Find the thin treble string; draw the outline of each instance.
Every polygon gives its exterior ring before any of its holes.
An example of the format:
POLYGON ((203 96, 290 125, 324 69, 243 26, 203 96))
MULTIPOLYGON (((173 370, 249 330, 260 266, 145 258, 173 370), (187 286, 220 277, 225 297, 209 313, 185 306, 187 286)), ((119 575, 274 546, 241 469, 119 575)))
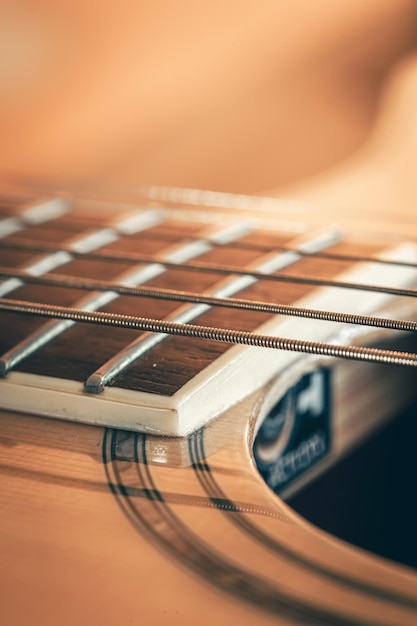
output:
MULTIPOLYGON (((276 244, 269 245, 265 244, 248 242, 239 239, 232 241, 227 241, 227 245, 234 249, 251 250, 263 252, 275 252, 277 251, 295 253, 304 258, 315 258, 327 260, 344 261, 355 263, 373 263, 383 266, 387 266, 417 268, 417 262, 382 258, 364 255, 358 255, 342 253, 318 251, 311 252, 302 249, 281 244, 276 244)), ((10 241, 0 241, 0 247, 37 252, 58 251, 55 245, 48 242, 42 242, 42 244, 36 244, 18 239, 17 237, 10 241)), ((175 239, 167 233, 153 233, 146 230, 147 239, 160 240, 168 242, 175 243, 175 239)), ((202 237, 198 238, 209 241, 213 248, 221 248, 225 246, 225 243, 202 237)), ((120 261, 127 261, 131 260, 130 254, 136 253, 125 253, 125 257, 118 256, 113 260, 120 261)), ((196 237, 186 235, 187 239, 193 240, 196 237)))
POLYGON ((387 329, 412 332, 417 331, 417 321, 396 319, 314 309, 255 300, 248 300, 239 298, 212 296, 203 293, 143 286, 134 287, 103 280, 97 280, 53 274, 38 276, 33 276, 24 271, 0 267, 0 276, 19 279, 25 283, 47 286, 72 288, 93 291, 114 292, 120 295, 142 297, 200 304, 243 310, 248 310, 276 315, 285 315, 341 323, 345 323, 387 329))
MULTIPOLYGON (((310 251, 281 244, 262 244, 257 242, 244 241, 240 240, 227 241, 227 245, 233 248, 258 251, 262 252, 277 251, 297 253, 300 257, 325 259, 326 260, 346 261, 354 263, 377 263, 382 265, 417 268, 416 262, 387 259, 364 255, 358 255, 334 252, 310 251)), ((174 236, 169 232, 158 230, 156 233, 149 229, 146 232, 147 239, 175 243, 178 232, 174 236)), ((0 242, 0 246, 30 249, 31 243, 16 240, 9 242, 0 242)), ((59 222, 60 227, 73 231, 80 222, 67 221, 64 219, 59 222)), ((210 243, 213 248, 219 248, 224 247, 225 243, 216 241, 205 237, 198 236, 198 240, 205 240, 210 243)), ((83 218, 83 227, 96 226, 94 219, 88 220, 83 218)), ((195 239, 195 234, 184 233, 184 237, 191 241, 195 239)), ((112 223, 103 222, 109 227, 113 227, 112 223)), ((40 251, 48 251, 44 249, 40 251)))
MULTIPOLYGON (((344 261, 355 263, 374 263, 385 266, 395 266, 402 267, 417 268, 417 262, 405 261, 380 258, 363 255, 353 255, 331 252, 327 252, 317 251, 311 252, 297 248, 283 245, 273 246, 273 250, 296 253, 305 258, 315 258, 327 260, 344 261)), ((252 249, 266 252, 271 250, 271 246, 259 244, 254 244, 238 241, 229 243, 230 247, 242 249, 252 249)))
MULTIPOLYGON (((223 265, 206 262, 187 261, 186 263, 170 261, 157 256, 143 255, 134 253, 99 251, 85 253, 72 250, 68 248, 68 250, 74 258, 78 258, 116 262, 157 263, 171 269, 216 273, 227 275, 232 274, 250 276, 258 280, 263 280, 317 286, 338 287, 344 289, 351 289, 397 296, 417 297, 416 289, 383 286, 325 279, 301 275, 292 275, 281 272, 273 274, 252 270, 248 268, 243 270, 241 266, 223 265)), ((4 247, 28 250, 40 252, 59 252, 68 251, 66 246, 57 247, 52 244, 33 245, 19 242, 14 244, 8 243, 4 246, 0 242, 0 247, 4 247)))
POLYGON ((76 322, 146 331, 216 341, 221 342, 305 353, 351 360, 412 367, 417 367, 417 354, 406 352, 357 346, 346 346, 320 342, 292 339, 266 335, 256 333, 191 324, 156 320, 148 318, 104 312, 89 312, 79 309, 54 305, 47 305, 30 302, 0 298, 0 311, 25 314, 51 318, 68 319, 76 322))

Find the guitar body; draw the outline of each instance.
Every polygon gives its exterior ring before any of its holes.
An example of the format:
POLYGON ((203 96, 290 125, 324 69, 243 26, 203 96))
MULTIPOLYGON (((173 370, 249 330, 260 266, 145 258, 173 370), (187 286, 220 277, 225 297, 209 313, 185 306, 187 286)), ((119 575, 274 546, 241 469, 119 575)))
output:
MULTIPOLYGON (((325 367, 332 371, 331 448, 319 464, 310 467, 293 489, 298 489, 367 436, 399 407, 412 401, 415 384, 411 370, 356 363, 348 364, 306 357, 268 380, 213 420, 184 437, 159 436, 148 432, 58 420, 41 416, 43 408, 35 408, 36 416, 4 409, 1 413, 0 462, 2 478, 0 482, 1 601, 3 621, 8 624, 167 624, 303 624, 415 624, 417 617, 417 575, 413 570, 368 554, 320 531, 298 516, 265 484, 256 467, 252 451, 254 438, 269 412, 306 373, 325 367)), ((295 218, 298 224, 305 224, 303 208, 277 205, 272 212, 263 204, 263 220, 295 218)), ((399 243, 382 223, 377 234, 390 248, 399 243)), ((172 199, 191 220, 196 208, 188 205, 186 196, 172 199)), ((317 229, 328 217, 308 214, 308 228, 317 229)), ((236 218, 236 209, 225 209, 223 213, 236 218)), ((364 232, 373 222, 362 220, 364 232)), ((244 207, 238 211, 247 218, 250 213, 244 207)), ((411 309, 402 302, 402 311, 411 309)))
POLYGON ((185 441, 153 438, 142 434, 66 423, 9 413, 2 413, 1 490, 2 613, 7 624, 135 623, 162 624, 169 620, 175 623, 228 624, 235 620, 245 624, 413 624, 416 616, 416 576, 413 571, 367 554, 324 534, 297 516, 266 487, 254 466, 248 446, 248 411, 256 411, 249 401, 222 424, 215 423, 185 441), (222 447, 206 456, 206 450, 221 434, 222 447), (157 457, 163 453, 170 461, 162 466, 157 457))

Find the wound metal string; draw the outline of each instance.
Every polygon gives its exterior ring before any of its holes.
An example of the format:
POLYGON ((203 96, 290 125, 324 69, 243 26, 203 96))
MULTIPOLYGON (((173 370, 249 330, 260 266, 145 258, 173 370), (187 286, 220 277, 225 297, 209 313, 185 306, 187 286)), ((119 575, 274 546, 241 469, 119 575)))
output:
POLYGON ((60 252, 67 251, 75 258, 79 258, 117 262, 156 263, 167 268, 191 271, 219 273, 225 275, 239 275, 250 276, 256 279, 261 280, 326 287, 335 287, 398 296, 417 297, 417 290, 409 288, 403 288, 357 283, 299 275, 292 275, 281 272, 273 274, 252 270, 248 267, 244 269, 240 266, 214 264, 206 262, 188 261, 184 263, 171 261, 157 256, 138 255, 134 253, 98 251, 86 253, 78 252, 64 246, 58 248, 52 245, 46 245, 38 246, 30 244, 29 246, 19 246, 20 249, 39 251, 60 252))
MULTIPOLYGON (((417 268, 417 262, 401 260, 381 258, 363 255, 356 255, 344 253, 328 252, 318 251, 310 252, 302 249, 284 245, 264 245, 258 242, 254 243, 240 240, 227 242, 228 246, 238 249, 244 249, 257 250, 263 252, 279 251, 297 253, 300 257, 311 258, 316 258, 333 261, 346 261, 356 263, 376 263, 382 266, 392 266, 413 268, 417 268)), ((10 241, 0 241, 0 247, 40 252, 59 251, 54 244, 44 242, 36 244, 15 238, 10 241)), ((147 237, 151 239, 163 240, 170 243, 174 243, 173 239, 167 233, 161 232, 155 233, 147 233, 147 237)), ((210 243, 214 248, 219 247, 224 247, 225 244, 217 242, 211 239, 210 243)), ((116 260, 131 260, 131 256, 127 255, 123 257, 118 256, 116 260)), ((87 255, 70 251, 75 256, 85 256, 87 255)), ((99 255, 101 259, 103 254, 101 251, 99 255)))
POLYGON ((350 345, 346 346, 326 343, 271 336, 256 333, 191 324, 186 324, 105 312, 89 312, 79 309, 54 305, 49 305, 3 298, 0 301, 0 311, 33 315, 50 318, 67 319, 77 322, 131 329, 195 338, 228 343, 298 352, 345 359, 411 367, 417 367, 417 355, 413 353, 350 345))
POLYGON ((120 295, 151 298, 190 303, 205 304, 213 306, 266 313, 273 315, 284 315, 339 323, 359 325, 399 331, 417 332, 417 322, 410 320, 405 320, 365 315, 314 309, 261 301, 237 298, 213 296, 201 293, 159 288, 140 286, 135 287, 122 285, 108 281, 88 279, 54 274, 33 276, 24 271, 0 267, 0 276, 17 278, 28 284, 35 284, 48 286, 74 288, 89 291, 112 291, 120 295))

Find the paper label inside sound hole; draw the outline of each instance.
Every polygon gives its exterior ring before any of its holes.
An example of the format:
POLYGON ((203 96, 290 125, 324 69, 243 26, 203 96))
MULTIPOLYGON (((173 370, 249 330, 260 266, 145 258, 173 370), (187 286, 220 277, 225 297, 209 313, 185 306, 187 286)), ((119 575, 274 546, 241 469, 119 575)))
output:
POLYGON ((277 494, 309 470, 329 453, 331 444, 331 376, 329 368, 323 368, 304 375, 271 410, 265 419, 254 442, 254 456, 258 469, 265 481, 277 494))

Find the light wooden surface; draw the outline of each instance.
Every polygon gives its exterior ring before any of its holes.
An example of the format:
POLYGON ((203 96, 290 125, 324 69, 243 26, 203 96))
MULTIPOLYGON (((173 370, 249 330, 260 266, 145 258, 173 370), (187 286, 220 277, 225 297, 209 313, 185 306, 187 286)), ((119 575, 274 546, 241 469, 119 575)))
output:
MULTIPOLYGON (((249 404, 230 414, 226 424, 213 423, 202 439, 210 452, 202 467, 190 467, 185 451, 178 452, 178 441, 136 437, 139 461, 135 461, 133 435, 108 431, 104 437, 101 429, 12 414, 2 413, 1 489, 2 611, 6 623, 61 624, 166 623, 229 623, 236 619, 243 623, 382 624, 414 624, 417 608, 415 572, 360 552, 322 534, 298 518, 263 485, 254 468, 246 445, 249 404), (152 446, 164 447, 170 462, 166 465, 151 464, 152 446), (143 489, 157 489, 165 502, 149 500, 143 489), (140 460, 144 444, 148 454, 148 466, 140 460), (239 507, 239 512, 230 511, 231 502, 239 507)), ((201 441, 194 440, 195 463, 201 441)))

